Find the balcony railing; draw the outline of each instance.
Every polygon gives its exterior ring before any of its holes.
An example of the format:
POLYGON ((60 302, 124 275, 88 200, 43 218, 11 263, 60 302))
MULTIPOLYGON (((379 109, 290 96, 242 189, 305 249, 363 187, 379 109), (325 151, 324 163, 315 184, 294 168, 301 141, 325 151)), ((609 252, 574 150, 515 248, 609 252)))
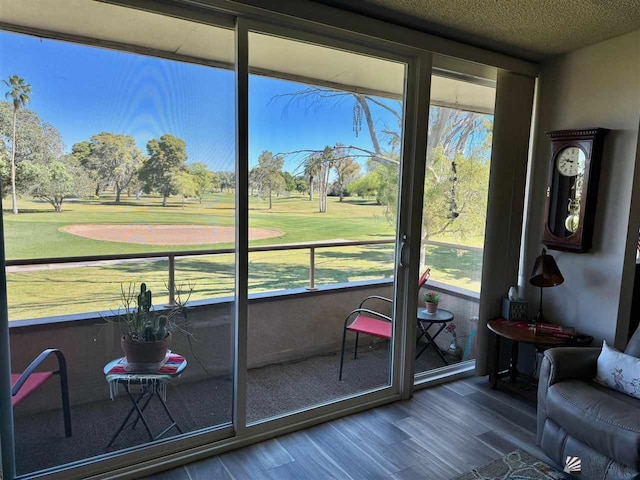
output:
MULTIPOLYGON (((20 259, 8 260, 6 264, 8 273, 19 271, 16 267, 28 267, 65 265, 81 267, 94 266, 99 266, 106 262, 118 264, 144 260, 168 260, 168 268, 166 285, 168 290, 168 304, 176 304, 176 258, 227 255, 236 253, 235 248, 219 248, 213 249, 189 250, 97 255, 66 257, 52 257, 32 259, 20 259)), ((256 246, 249 247, 248 253, 308 250, 308 283, 305 288, 309 290, 316 290, 316 251, 319 249, 374 246, 381 245, 391 245, 395 243, 395 239, 385 239, 381 240, 336 240, 287 244, 256 246)), ((483 248, 435 241, 427 241, 423 243, 433 246, 473 252, 482 252, 483 248)), ((390 254, 390 261, 394 258, 390 254)))

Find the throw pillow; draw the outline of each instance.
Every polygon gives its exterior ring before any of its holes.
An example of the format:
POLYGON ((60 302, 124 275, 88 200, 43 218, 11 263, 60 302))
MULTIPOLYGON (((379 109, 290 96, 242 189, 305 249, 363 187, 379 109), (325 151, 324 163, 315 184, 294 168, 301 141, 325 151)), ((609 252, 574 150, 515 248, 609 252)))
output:
POLYGON ((640 399, 640 359, 627 354, 622 353, 603 342, 603 347, 597 361, 597 373, 594 380, 601 384, 636 398, 640 399))

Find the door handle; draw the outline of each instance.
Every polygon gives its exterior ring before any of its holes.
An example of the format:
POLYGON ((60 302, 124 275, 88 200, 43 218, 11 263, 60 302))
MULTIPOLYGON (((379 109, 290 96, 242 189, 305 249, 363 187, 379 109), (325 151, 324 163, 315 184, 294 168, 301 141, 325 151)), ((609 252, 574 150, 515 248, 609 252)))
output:
POLYGON ((408 266, 409 262, 409 241, 407 235, 403 233, 401 240, 399 251, 399 260, 398 262, 400 267, 404 267, 408 266))

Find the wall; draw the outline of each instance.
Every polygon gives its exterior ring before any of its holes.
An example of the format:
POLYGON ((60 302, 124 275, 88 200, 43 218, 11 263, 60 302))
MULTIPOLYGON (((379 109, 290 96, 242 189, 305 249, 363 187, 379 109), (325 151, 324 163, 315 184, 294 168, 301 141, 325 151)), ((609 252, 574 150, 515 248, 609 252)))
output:
MULTIPOLYGON (((358 287, 276 296, 258 296, 250 300, 248 310, 248 368, 254 368, 273 363, 285 362, 340 350, 345 316, 368 295, 391 296, 393 287, 388 283, 358 287)), ((72 405, 107 399, 109 394, 102 370, 109 361, 122 356, 119 326, 97 317, 79 321, 16 327, 11 327, 11 356, 14 371, 21 371, 44 349, 54 347, 63 351, 67 360, 70 400, 72 405)), ((184 335, 174 334, 171 349, 184 355, 190 364, 177 383, 203 380, 207 375, 196 360, 200 360, 211 376, 231 376, 233 371, 233 330, 234 304, 230 301, 198 306, 196 301, 189 312, 189 330, 193 334, 191 348, 184 335)), ((59 408, 60 402, 59 383, 50 381, 16 408, 15 415, 27 415, 35 411, 59 408)), ((56 369, 55 359, 51 359, 43 368, 56 369)))
MULTIPOLYGON (((388 281, 376 284, 322 291, 272 296, 259 294, 248 303, 248 368, 255 368, 274 363, 282 363, 340 351, 345 317, 368 295, 392 296, 392 286, 388 281)), ((122 356, 119 327, 98 317, 54 324, 15 326, 11 328, 11 346, 12 364, 16 371, 22 371, 43 349, 54 346, 63 351, 67 360, 71 406, 107 399, 109 394, 102 370, 109 361, 122 356)), ((230 302, 218 302, 200 305, 195 302, 189 309, 189 330, 193 335, 191 348, 185 335, 174 334, 171 349, 184 355, 190 364, 176 384, 183 382, 202 381, 207 375, 197 361, 201 361, 210 375, 231 377, 233 373, 233 332, 234 304, 230 302)), ((459 345, 464 348, 471 323, 470 318, 478 313, 478 299, 464 291, 449 291, 443 287, 429 284, 429 288, 441 292, 441 307, 453 311, 461 340, 459 345)), ((16 416, 30 415, 34 412, 60 408, 59 382, 49 382, 15 409, 16 416)), ((450 335, 443 334, 436 340, 439 346, 446 351, 451 339, 450 335)), ((360 339, 360 346, 383 340, 368 336, 360 339)), ((389 305, 370 303, 370 307, 382 311, 389 305)), ((56 369, 55 358, 44 366, 56 369)), ((353 345, 355 335, 348 335, 348 344, 353 345)), ((425 308, 421 298, 418 306, 425 308)))
MULTIPOLYGON (((638 178, 638 133, 640 114, 640 30, 550 60, 542 64, 539 87, 539 99, 528 207, 528 224, 525 236, 523 272, 526 279, 542 246, 543 216, 550 147, 550 142, 545 132, 551 130, 600 127, 612 130, 606 138, 596 211, 593 247, 589 253, 580 254, 551 251, 565 278, 564 284, 544 290, 545 315, 551 322, 573 326, 594 336, 598 342, 604 339, 620 348, 624 347, 629 317, 636 243, 640 221, 640 182, 638 178)), ((531 304, 537 305, 539 291, 528 286, 525 294, 531 304)))

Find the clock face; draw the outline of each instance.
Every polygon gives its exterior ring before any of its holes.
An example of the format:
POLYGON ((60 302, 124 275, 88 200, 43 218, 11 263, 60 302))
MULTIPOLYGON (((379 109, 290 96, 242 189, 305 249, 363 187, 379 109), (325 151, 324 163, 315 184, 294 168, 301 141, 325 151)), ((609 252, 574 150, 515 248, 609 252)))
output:
POLYGON ((560 152, 557 158, 556 165, 557 171, 562 175, 569 177, 580 175, 583 175, 585 167, 586 158, 583 150, 578 147, 567 147, 560 152))

